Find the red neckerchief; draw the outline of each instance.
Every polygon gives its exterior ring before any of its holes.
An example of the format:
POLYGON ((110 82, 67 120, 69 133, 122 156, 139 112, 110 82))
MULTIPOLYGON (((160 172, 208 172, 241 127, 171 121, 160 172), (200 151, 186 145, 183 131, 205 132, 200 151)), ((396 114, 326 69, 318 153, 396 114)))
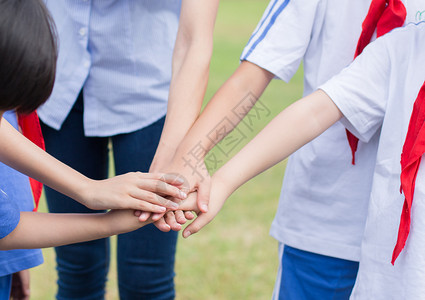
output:
POLYGON ((414 104, 406 138, 401 155, 401 190, 404 194, 405 198, 401 216, 397 242, 394 249, 392 257, 392 265, 395 261, 404 247, 410 230, 410 215, 415 187, 416 178, 422 156, 425 152, 425 128, 424 124, 425 118, 425 82, 420 90, 417 98, 414 104))
MULTIPOLYGON (((23 135, 29 139, 32 142, 44 150, 45 150, 45 145, 41 130, 41 128, 37 113, 35 111, 26 115, 22 114, 18 114, 18 123, 23 135)), ((35 203, 34 211, 37 211, 39 205, 39 201, 41 196, 43 184, 39 182, 32 178, 29 178, 32 191, 35 203)))
MULTIPOLYGON (((362 24, 362 31, 356 48, 355 57, 361 54, 364 48, 369 44, 376 28, 377 38, 387 33, 395 28, 400 27, 404 24, 406 16, 406 10, 401 0, 372 0, 368 13, 362 24)), ((355 165, 355 153, 357 149, 359 139, 346 129, 347 138, 352 152, 352 164, 355 165)))

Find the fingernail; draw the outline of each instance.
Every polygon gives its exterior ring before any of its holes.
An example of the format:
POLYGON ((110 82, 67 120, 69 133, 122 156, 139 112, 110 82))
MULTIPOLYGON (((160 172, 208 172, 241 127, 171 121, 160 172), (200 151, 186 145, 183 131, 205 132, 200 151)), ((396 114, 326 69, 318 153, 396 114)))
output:
POLYGON ((165 207, 161 207, 159 208, 160 212, 165 212, 166 210, 166 208, 165 207))
POLYGON ((181 191, 179 191, 180 195, 181 198, 186 199, 187 198, 187 194, 185 192, 181 191))
POLYGON ((181 184, 182 184, 186 181, 181 177, 177 177, 177 182, 181 184))
POLYGON ((206 204, 202 204, 204 205, 201 205, 201 209, 205 212, 208 212, 208 206, 206 204))
POLYGON ((174 202, 171 202, 172 209, 173 208, 178 208, 179 206, 179 204, 174 202))
POLYGON ((191 234, 191 232, 190 231, 186 231, 183 233, 183 237, 186 238, 190 236, 191 234))

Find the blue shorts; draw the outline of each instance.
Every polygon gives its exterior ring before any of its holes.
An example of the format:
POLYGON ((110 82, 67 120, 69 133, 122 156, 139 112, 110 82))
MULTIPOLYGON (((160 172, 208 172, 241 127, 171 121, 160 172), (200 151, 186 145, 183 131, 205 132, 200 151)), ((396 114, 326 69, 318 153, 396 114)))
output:
POLYGON ((9 300, 10 296, 11 287, 12 275, 7 275, 5 276, 0 276, 0 300, 9 300))
POLYGON ((284 247, 280 245, 281 260, 278 275, 273 296, 273 300, 317 300, 345 300, 349 298, 356 279, 359 263, 354 261, 345 260, 304 251, 285 245, 284 247))

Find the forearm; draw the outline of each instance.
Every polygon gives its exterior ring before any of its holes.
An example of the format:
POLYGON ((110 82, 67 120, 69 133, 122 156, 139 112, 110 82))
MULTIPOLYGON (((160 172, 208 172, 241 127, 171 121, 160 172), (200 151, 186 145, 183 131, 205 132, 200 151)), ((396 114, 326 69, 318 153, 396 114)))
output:
MULTIPOLYGON (((0 250, 19 249, 38 248, 53 247, 67 244, 87 241, 125 232, 118 224, 111 224, 109 220, 111 216, 105 213, 99 214, 54 214, 27 212, 21 212, 21 219, 14 231, 4 238, 0 240, 0 250)), ((135 216, 132 220, 137 228, 139 221, 135 216)))
POLYGON ((174 48, 172 63, 172 76, 170 87, 168 107, 166 120, 157 152, 153 164, 154 169, 167 162, 165 158, 173 156, 176 148, 195 121, 199 114, 207 85, 209 72, 209 66, 213 48, 213 34, 215 21, 218 8, 219 0, 208 0, 200 2, 197 0, 182 0, 179 27, 174 48), (161 162, 158 162, 158 157, 160 157, 161 162))
POLYGON ((16 130, 4 119, 0 123, 0 140, 5 142, 0 143, 0 160, 4 163, 17 170, 39 181, 76 200, 81 200, 82 196, 80 193, 85 190, 83 189, 91 180, 71 168, 60 162, 32 143, 16 130))
POLYGON ((342 114, 329 97, 322 91, 318 91, 296 102, 282 112, 276 117, 249 143, 237 154, 215 173, 211 180, 212 184, 211 187, 209 208, 207 212, 199 213, 195 221, 185 228, 182 236, 186 238, 202 229, 206 225, 216 216, 224 204, 226 200, 236 189, 247 181, 269 168, 290 155, 293 152, 319 135, 334 123, 341 118, 342 114))
POLYGON ((227 81, 222 86, 216 93, 208 104, 179 147, 176 156, 184 156, 194 147, 199 144, 205 150, 205 154, 210 150, 238 125, 239 123, 262 94, 269 83, 273 79, 273 74, 249 62, 244 61, 227 81))
POLYGON ((200 112, 205 91, 208 83, 210 54, 212 45, 200 44, 192 45, 182 56, 181 61, 176 62, 173 68, 173 75, 170 87, 168 106, 165 123, 158 149, 158 153, 167 157, 173 156, 177 147, 197 118, 200 112))
POLYGON ((214 175, 221 179, 219 180, 225 183, 228 189, 227 194, 229 195, 240 186, 252 178, 276 164, 319 135, 342 117, 341 113, 337 107, 327 95, 320 90, 296 102, 283 111, 275 118, 249 143, 214 175))

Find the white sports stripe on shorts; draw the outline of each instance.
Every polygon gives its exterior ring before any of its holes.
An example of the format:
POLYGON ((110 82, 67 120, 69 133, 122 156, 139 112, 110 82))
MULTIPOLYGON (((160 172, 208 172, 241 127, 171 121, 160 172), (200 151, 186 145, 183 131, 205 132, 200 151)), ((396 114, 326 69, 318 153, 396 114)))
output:
POLYGON ((278 249, 279 265, 276 279, 272 297, 272 300, 278 300, 279 298, 280 287, 281 283, 282 267, 282 255, 283 257, 284 244, 279 242, 278 249))

